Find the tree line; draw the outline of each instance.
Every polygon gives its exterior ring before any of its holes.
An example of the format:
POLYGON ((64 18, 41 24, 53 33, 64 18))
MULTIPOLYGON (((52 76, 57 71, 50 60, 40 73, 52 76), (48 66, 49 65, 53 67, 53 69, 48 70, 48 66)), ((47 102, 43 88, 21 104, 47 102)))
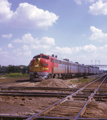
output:
POLYGON ((19 65, 21 66, 8 65, 10 66, 1 66, 0 64, 0 73, 21 73, 26 74, 24 73, 29 73, 29 66, 19 65))

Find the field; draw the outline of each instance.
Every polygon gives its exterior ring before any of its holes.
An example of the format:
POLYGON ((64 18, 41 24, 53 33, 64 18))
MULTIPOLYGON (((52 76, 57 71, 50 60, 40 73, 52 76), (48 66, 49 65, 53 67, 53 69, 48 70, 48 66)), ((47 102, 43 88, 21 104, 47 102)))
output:
MULTIPOLYGON (((49 90, 31 89, 31 90, 27 88, 28 89, 19 89, 19 91, 17 91, 17 89, 15 88, 22 87, 28 87, 32 88, 41 87, 50 88, 48 87, 63 88, 68 88, 73 89, 75 90, 80 88, 99 77, 99 75, 97 75, 87 76, 87 78, 79 77, 81 78, 64 79, 66 80, 58 79, 47 79, 40 82, 34 82, 29 80, 29 75, 27 74, 12 73, 10 74, 2 75, 0 76, 1 92, 6 90, 9 92, 11 92, 11 89, 7 90, 9 89, 6 88, 13 87, 12 90, 13 91, 21 92, 25 93, 26 92, 30 92, 30 94, 33 92, 45 92, 68 93, 72 94, 72 91, 61 91, 55 90, 51 91, 49 90), (13 89, 14 87, 16 90, 13 89)), ((30 116, 37 113, 51 105, 63 98, 57 96, 57 97, 46 97, 38 96, 39 97, 31 96, 6 96, 8 95, 2 96, 1 94, 0 101, 0 106, 1 106, 0 110, 0 114, 3 115, 23 115, 30 116)), ((88 106, 84 115, 84 117, 87 117, 90 112, 90 107, 93 107, 93 104, 97 105, 94 107, 96 108, 92 108, 94 113, 97 110, 97 107, 99 107, 99 111, 102 105, 105 106, 106 103, 102 104, 99 103, 101 102, 97 102, 93 103, 93 101, 90 106, 88 106)), ((74 105, 72 100, 72 98, 71 101, 68 99, 67 103, 65 101, 65 105, 69 103, 71 104, 66 107, 68 107, 70 106, 74 108, 73 106, 70 105, 74 105)), ((105 117, 107 116, 103 113, 104 114, 99 114, 96 116, 103 117, 100 115, 105 115, 105 117)), ((79 100, 73 102, 77 105, 78 101, 79 100)), ((91 111, 91 115, 94 119, 94 114, 93 115, 91 111)), ((102 110, 106 110, 106 106, 105 108, 102 108, 102 110)), ((82 101, 82 102, 86 102, 84 101, 82 101)), ((63 110, 62 113, 64 112, 63 110)), ((80 101, 81 103, 81 99, 80 101)))
MULTIPOLYGON (((17 82, 24 81, 22 82, 26 81, 29 81, 29 74, 15 73, 9 73, 11 74, 0 75, 0 84, 8 83, 17 82)), ((83 85, 88 83, 92 81, 98 77, 98 75, 92 75, 94 76, 89 76, 86 78, 81 77, 79 78, 65 79, 65 80, 60 79, 61 80, 62 80, 62 82, 63 82, 69 86, 72 87, 74 87, 80 84, 80 85, 84 84, 83 85)), ((48 83, 48 79, 47 81, 42 81, 41 84, 43 85, 48 83)), ((59 80, 58 78, 56 81, 58 82, 59 80)), ((60 87, 59 85, 58 87, 60 87)), ((61 81, 60 82, 58 84, 61 82, 61 81)))
POLYGON ((29 74, 15 73, 9 73, 11 74, 0 75, 0 84, 8 83, 15 82, 19 80, 19 81, 22 80, 29 80, 29 74))

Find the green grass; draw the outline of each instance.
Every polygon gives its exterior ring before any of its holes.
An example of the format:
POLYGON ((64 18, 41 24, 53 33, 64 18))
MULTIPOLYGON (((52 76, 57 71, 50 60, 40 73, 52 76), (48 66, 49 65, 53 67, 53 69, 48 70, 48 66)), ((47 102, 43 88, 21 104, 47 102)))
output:
POLYGON ((19 80, 28 80, 29 78, 29 74, 15 73, 12 73, 8 74, 0 75, 0 84, 7 83, 15 82, 19 80))
POLYGON ((96 78, 81 78, 77 80, 70 80, 71 83, 88 83, 94 80, 96 78))
POLYGON ((95 79, 90 78, 84 79, 86 78, 82 79, 79 79, 78 82, 81 83, 88 83, 94 80, 95 79))
POLYGON ((29 77, 29 74, 16 73, 10 73, 3 76, 6 77, 20 77, 18 78, 23 77, 29 77))

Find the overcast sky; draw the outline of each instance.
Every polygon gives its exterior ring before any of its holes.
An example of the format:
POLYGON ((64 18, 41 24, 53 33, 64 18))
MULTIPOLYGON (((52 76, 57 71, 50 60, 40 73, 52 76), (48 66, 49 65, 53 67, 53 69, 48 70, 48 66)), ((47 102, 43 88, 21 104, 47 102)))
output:
POLYGON ((78 62, 82 64, 95 64, 95 60, 97 64, 107 64, 107 0, 0 0, 0 65, 28 65, 33 56, 42 53, 49 55, 53 54, 57 55, 59 59, 67 58, 74 62, 78 62))

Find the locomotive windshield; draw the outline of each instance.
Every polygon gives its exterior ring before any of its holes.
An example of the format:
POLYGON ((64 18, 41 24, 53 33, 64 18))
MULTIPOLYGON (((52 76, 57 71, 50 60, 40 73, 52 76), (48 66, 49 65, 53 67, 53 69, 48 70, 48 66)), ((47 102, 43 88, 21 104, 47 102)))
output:
POLYGON ((38 58, 40 58, 40 55, 36 56, 34 56, 33 59, 38 58))
POLYGON ((43 55, 41 56, 39 55, 35 56, 34 55, 33 59, 38 58, 50 59, 48 58, 50 57, 43 55))
POLYGON ((47 56, 42 55, 41 58, 48 59, 50 58, 47 56))

